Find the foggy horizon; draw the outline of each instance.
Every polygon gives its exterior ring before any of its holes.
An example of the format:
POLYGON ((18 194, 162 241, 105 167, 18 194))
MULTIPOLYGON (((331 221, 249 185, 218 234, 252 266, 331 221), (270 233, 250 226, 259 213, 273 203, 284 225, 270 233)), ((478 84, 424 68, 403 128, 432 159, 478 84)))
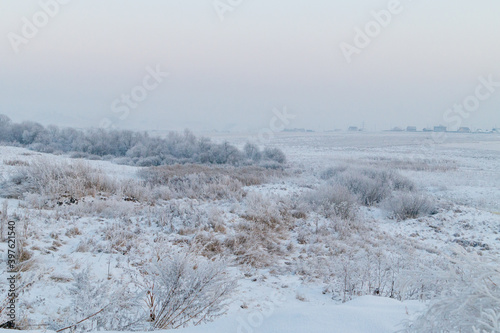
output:
POLYGON ((286 127, 324 131, 359 126, 371 131, 410 126, 421 128, 443 125, 452 130, 463 126, 485 130, 500 126, 500 73, 499 69, 500 47, 496 40, 500 27, 497 17, 500 4, 492 1, 475 4, 463 1, 433 3, 429 1, 362 1, 355 4, 321 1, 311 3, 292 1, 280 5, 259 1, 198 1, 192 2, 151 0, 142 2, 126 1, 19 1, 7 0, 0 4, 0 32, 3 38, 0 44, 1 112, 17 122, 26 120, 79 128, 111 126, 122 129, 146 130, 243 131, 255 131, 268 126, 276 110, 286 109, 294 118, 286 127), (125 101, 124 96, 131 95, 135 91, 140 100, 125 101), (456 104, 468 104, 471 110, 453 109, 456 104))

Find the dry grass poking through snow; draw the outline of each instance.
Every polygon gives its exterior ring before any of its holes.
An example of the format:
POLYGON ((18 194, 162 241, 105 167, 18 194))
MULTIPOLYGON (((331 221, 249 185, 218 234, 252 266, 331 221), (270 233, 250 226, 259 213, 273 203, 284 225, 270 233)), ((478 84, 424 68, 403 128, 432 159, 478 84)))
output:
POLYGON ((153 167, 141 170, 139 174, 146 183, 153 187, 163 187, 167 188, 172 198, 185 198, 208 200, 233 199, 241 199, 245 194, 243 187, 261 184, 275 177, 283 176, 284 171, 267 169, 253 166, 244 167, 216 166, 187 164, 180 165, 153 167))
POLYGON ((233 252, 237 256, 239 263, 249 264, 255 267, 261 267, 270 265, 276 261, 278 255, 282 255, 286 253, 286 248, 285 241, 290 238, 290 231, 293 226, 293 221, 290 210, 290 203, 278 197, 267 196, 257 193, 250 193, 244 201, 245 209, 239 214, 242 219, 236 226, 236 235, 227 239, 226 244, 233 252))
POLYGON ((90 164, 80 161, 68 163, 69 162, 56 162, 45 159, 37 159, 22 167, 9 179, 2 184, 2 196, 10 198, 22 198, 24 194, 29 193, 38 194, 47 200, 67 200, 73 203, 81 198, 88 196, 96 196, 100 194, 115 194, 126 188, 126 184, 120 184, 109 177, 101 171, 90 166, 90 164))

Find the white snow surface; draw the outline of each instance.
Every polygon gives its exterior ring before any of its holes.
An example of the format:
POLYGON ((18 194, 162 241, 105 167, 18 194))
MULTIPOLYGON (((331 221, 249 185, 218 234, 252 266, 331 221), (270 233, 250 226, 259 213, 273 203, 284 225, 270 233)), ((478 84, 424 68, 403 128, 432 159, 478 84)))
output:
MULTIPOLYGON (((429 134, 421 133, 318 133, 292 134, 278 133, 269 145, 285 150, 291 168, 303 170, 303 174, 292 180, 244 188, 249 191, 282 195, 300 195, 310 190, 317 178, 313 177, 326 168, 336 164, 379 165, 398 163, 402 160, 425 161, 432 170, 418 170, 402 167, 400 172, 418 184, 419 188, 433 196, 436 202, 445 202, 447 208, 435 215, 396 223, 378 208, 361 209, 372 227, 385 235, 413 244, 420 255, 435 253, 458 241, 466 241, 470 249, 482 251, 485 244, 490 254, 500 254, 500 135, 450 134, 444 143, 434 143, 429 134)), ((280 274, 266 270, 251 270, 251 274, 240 268, 234 268, 231 273, 239 279, 239 286, 226 315, 211 323, 177 330, 184 333, 267 332, 271 333, 336 332, 342 333, 369 332, 394 332, 403 328, 402 323, 415 317, 426 305, 417 301, 398 301, 393 299, 373 296, 362 296, 342 304, 337 297, 323 293, 323 286, 318 280, 306 281, 296 274, 280 274)), ((66 294, 74 272, 91 266, 97 279, 106 279, 110 267, 113 278, 120 279, 147 253, 135 252, 128 259, 116 253, 93 253, 76 251, 83 238, 99 240, 106 229, 119 223, 115 219, 83 217, 70 222, 53 218, 53 211, 44 211, 46 218, 35 221, 39 238, 31 243, 31 248, 39 248, 37 264, 41 268, 40 277, 45 283, 35 285, 26 296, 32 305, 28 312, 32 321, 42 323, 46 315, 55 313, 71 304, 66 294), (71 227, 77 227, 85 233, 80 237, 64 236, 71 227), (56 240, 61 243, 56 251, 48 249, 56 240)), ((0 177, 7 178, 16 168, 3 163, 8 160, 28 161, 40 157, 63 161, 68 157, 43 154, 20 148, 0 146, 0 177)), ((135 179, 138 168, 99 161, 88 162, 118 179, 135 179)), ((211 137, 216 141, 225 141, 242 146, 250 137, 246 135, 218 135, 211 137)), ((137 240, 147 243, 159 232, 151 226, 145 226, 137 240)), ((219 207, 226 218, 233 218, 230 204, 219 207)), ((9 199, 9 207, 20 206, 20 201, 9 199)), ((0 250, 5 258, 6 244, 1 243, 0 250)))
POLYGON ((282 306, 273 311, 266 309, 261 312, 257 311, 243 312, 237 317, 227 317, 215 322, 199 327, 195 327, 178 330, 184 333, 209 333, 228 332, 249 333, 253 332, 266 333, 297 333, 301 332, 335 333, 339 332, 360 333, 370 332, 374 333, 393 332, 401 328, 400 323, 410 318, 410 314, 421 308, 417 301, 403 303, 392 299, 370 296, 364 296, 346 303, 337 305, 333 304, 303 303, 292 302, 282 306))
MULTIPOLYGON (((317 303, 287 300, 282 304, 264 303, 262 308, 251 310, 242 310, 234 312, 214 322, 198 326, 175 330, 180 333, 219 333, 223 332, 250 333, 254 332, 263 333, 302 333, 306 332, 323 333, 377 333, 394 332, 401 329, 401 323, 411 318, 417 311, 422 309, 422 304, 412 301, 403 303, 392 299, 372 296, 364 296, 343 304, 317 303)), ((53 332, 49 330, 36 330, 32 333, 53 332)), ((8 333, 12 331, 0 329, 0 333, 8 333)), ((172 332, 171 330, 165 331, 160 330, 156 332, 172 332)))

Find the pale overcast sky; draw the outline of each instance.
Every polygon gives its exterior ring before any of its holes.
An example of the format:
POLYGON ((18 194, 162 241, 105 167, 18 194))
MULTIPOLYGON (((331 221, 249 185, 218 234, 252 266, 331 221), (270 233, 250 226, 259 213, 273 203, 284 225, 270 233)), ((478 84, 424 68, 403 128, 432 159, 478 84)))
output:
POLYGON ((354 125, 380 130, 395 126, 415 125, 419 127, 441 124, 486 128, 500 125, 500 84, 480 88, 480 105, 471 112, 449 112, 444 116, 447 109, 467 98, 473 105, 480 76, 500 83, 500 2, 496 0, 401 0, 399 6, 386 1, 364 0, 284 0, 280 1, 252 0, 59 0, 59 8, 54 7, 55 0, 0 0, 0 112, 17 121, 28 120, 77 127, 97 127, 106 119, 121 128, 144 129, 212 129, 255 130, 268 125, 274 109, 286 107, 296 117, 289 126, 326 130, 354 125), (348 63, 340 45, 355 47, 356 27, 377 29, 372 12, 393 10, 389 24, 384 14, 379 17, 385 27, 370 31, 369 45, 358 36, 358 47, 348 63), (148 76, 157 66, 170 76, 157 80, 148 76), (137 96, 127 102, 121 98, 132 92, 137 96))

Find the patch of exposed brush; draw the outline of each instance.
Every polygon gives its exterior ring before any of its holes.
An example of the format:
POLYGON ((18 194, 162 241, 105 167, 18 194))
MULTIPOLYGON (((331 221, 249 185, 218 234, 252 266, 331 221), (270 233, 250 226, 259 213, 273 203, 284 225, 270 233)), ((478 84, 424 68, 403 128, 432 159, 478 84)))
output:
POLYGON ((276 170, 253 166, 238 167, 188 164, 178 165, 153 167, 144 169, 139 172, 140 177, 151 187, 165 187, 173 198, 185 198, 209 200, 232 199, 241 199, 245 194, 243 187, 262 184, 273 178, 282 176, 284 172, 280 170, 276 170))

